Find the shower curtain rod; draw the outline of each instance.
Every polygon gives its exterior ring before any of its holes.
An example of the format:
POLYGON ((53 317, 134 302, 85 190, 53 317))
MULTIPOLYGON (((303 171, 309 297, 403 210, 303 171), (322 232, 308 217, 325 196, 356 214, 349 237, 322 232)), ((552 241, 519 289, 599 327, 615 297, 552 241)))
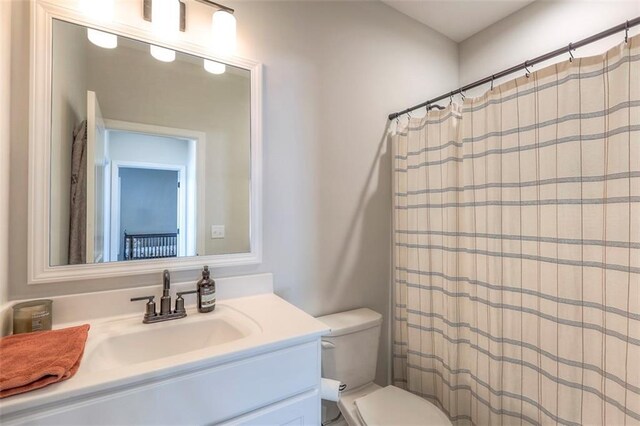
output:
POLYGON ((462 94, 466 91, 488 83, 518 71, 526 70, 530 67, 560 55, 568 53, 571 54, 571 51, 589 44, 622 31, 626 31, 625 42, 628 37, 628 29, 640 24, 640 17, 630 20, 574 43, 570 43, 567 47, 560 48, 548 53, 522 63, 477 81, 461 87, 460 88, 401 111, 395 113, 389 114, 388 119, 391 120, 395 119, 402 115, 421 108, 430 106, 436 102, 453 96, 457 94, 462 94))

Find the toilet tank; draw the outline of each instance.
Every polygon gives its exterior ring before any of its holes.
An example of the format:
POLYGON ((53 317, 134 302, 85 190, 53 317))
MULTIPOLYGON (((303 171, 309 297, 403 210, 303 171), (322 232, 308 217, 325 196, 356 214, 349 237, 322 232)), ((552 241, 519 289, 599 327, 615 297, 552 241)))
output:
POLYGON ((378 349, 382 319, 382 315, 372 310, 365 308, 353 310, 316 318, 324 323, 331 329, 330 333, 322 338, 322 377, 333 379, 342 382, 345 387, 341 390, 346 391, 371 383, 375 379, 378 349))

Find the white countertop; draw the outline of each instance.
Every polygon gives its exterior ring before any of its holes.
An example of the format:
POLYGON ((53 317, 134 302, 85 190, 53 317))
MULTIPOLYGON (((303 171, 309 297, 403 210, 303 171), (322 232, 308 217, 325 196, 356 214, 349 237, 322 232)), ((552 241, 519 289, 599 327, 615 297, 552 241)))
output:
POLYGON ((168 379, 206 368, 315 339, 329 331, 327 326, 274 294, 269 293, 223 300, 218 302, 215 311, 203 314, 197 313, 193 307, 187 309, 188 314, 186 318, 153 324, 141 324, 144 302, 140 306, 140 313, 130 314, 57 324, 54 328, 60 328, 87 323, 91 324, 83 361, 76 375, 68 380, 33 391, 0 400, 0 418, 15 415, 36 406, 60 406, 73 397, 74 403, 86 397, 93 397, 137 384, 168 379), (87 358, 96 341, 108 333, 126 332, 143 327, 169 327, 174 323, 187 324, 232 316, 244 315, 251 324, 248 336, 233 341, 119 368, 98 370, 89 365, 93 361, 87 358))

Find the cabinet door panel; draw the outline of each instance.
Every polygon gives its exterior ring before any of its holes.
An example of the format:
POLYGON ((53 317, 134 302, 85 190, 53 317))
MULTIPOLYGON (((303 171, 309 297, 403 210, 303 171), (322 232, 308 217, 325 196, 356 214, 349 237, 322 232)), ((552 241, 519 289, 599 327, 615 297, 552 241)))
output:
POLYGON ((225 423, 221 426, 290 426, 320 425, 320 414, 319 410, 320 400, 318 391, 314 390, 257 411, 225 423))

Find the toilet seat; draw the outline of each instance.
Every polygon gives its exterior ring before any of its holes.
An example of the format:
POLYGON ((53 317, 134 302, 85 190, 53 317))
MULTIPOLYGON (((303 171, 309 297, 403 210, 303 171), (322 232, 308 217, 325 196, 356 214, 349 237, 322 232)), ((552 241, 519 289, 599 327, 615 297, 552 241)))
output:
POLYGON ((445 414, 430 402, 418 396, 394 386, 387 386, 355 399, 356 412, 361 423, 367 426, 387 426, 391 425, 398 426, 448 426, 452 424, 445 414))

